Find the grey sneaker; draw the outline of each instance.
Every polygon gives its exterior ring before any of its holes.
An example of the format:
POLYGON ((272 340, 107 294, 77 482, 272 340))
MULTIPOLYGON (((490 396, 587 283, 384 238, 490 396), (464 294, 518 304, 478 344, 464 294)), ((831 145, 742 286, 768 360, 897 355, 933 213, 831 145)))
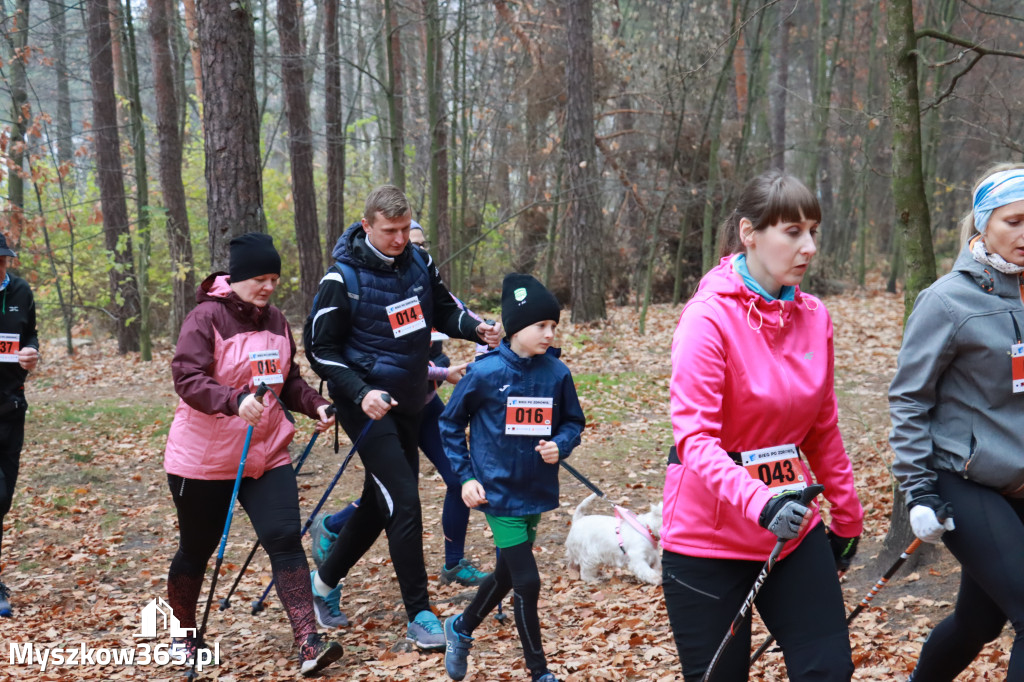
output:
POLYGON ((325 520, 331 515, 323 513, 316 517, 313 524, 310 529, 310 535, 312 546, 312 555, 315 565, 319 569, 330 553, 331 548, 338 535, 325 527, 325 520))
POLYGON ((423 610, 418 613, 412 622, 408 622, 407 639, 413 643, 422 650, 438 651, 444 649, 446 644, 444 630, 437 616, 431 610, 423 610))
POLYGON ((450 569, 443 567, 439 573, 439 582, 442 584, 448 584, 454 582, 467 587, 476 586, 482 583, 490 574, 480 571, 470 560, 463 558, 454 567, 450 569))
MULTIPOLYGON (((324 597, 316 593, 315 584, 312 586, 314 610, 317 622, 323 627, 328 628, 346 627, 350 624, 346 615, 340 610, 340 599, 342 588, 341 582, 324 597)), ((312 581, 316 571, 310 573, 312 581)))
POLYGON ((445 648, 444 662, 446 671, 450 678, 454 680, 463 680, 467 672, 468 662, 468 654, 472 646, 473 638, 462 634, 455 629, 455 625, 461 618, 461 614, 446 619, 444 624, 445 648))

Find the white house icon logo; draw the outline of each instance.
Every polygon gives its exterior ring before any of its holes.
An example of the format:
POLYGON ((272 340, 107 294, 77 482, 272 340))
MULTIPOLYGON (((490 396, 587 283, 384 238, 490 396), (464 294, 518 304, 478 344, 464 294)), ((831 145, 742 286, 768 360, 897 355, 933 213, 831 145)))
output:
POLYGON ((157 638, 158 624, 162 623, 161 628, 167 630, 170 637, 179 637, 196 636, 197 628, 182 628, 178 619, 174 616, 172 607, 161 598, 154 598, 141 610, 141 632, 134 637, 143 638, 157 638))

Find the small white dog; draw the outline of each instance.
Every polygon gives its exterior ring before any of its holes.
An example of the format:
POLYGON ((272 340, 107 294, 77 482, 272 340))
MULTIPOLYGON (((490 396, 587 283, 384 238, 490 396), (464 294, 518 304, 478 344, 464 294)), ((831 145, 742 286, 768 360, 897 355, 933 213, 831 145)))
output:
POLYGON ((645 533, 632 525, 628 519, 604 515, 585 515, 585 509, 598 495, 592 494, 575 509, 571 528, 565 542, 566 560, 570 567, 578 568, 581 579, 587 582, 593 582, 599 579, 599 566, 605 565, 628 569, 641 581, 654 585, 660 585, 662 581, 660 551, 657 544, 662 525, 662 501, 652 506, 649 512, 633 517, 649 532, 645 533))

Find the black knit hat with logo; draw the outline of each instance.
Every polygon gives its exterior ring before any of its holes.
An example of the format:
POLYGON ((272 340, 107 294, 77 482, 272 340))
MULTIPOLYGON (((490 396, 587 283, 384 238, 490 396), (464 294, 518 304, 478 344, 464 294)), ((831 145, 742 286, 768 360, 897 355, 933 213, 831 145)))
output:
POLYGON ((505 276, 502 287, 501 304, 502 324, 508 337, 535 323, 547 320, 560 321, 560 305, 557 299, 544 285, 531 275, 518 273, 510 273, 505 276))
POLYGON ((281 267, 281 258, 274 246, 272 237, 266 234, 258 233, 247 233, 231 239, 230 244, 229 274, 231 282, 240 282, 263 275, 272 274, 280 275, 281 267))

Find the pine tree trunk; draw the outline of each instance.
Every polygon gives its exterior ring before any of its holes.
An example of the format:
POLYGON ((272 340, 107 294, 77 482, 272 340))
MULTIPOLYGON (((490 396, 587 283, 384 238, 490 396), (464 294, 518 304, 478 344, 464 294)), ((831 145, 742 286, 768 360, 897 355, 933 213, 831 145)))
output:
POLYGON ((779 5, 780 23, 776 49, 774 53, 774 70, 776 74, 776 81, 771 90, 772 114, 772 150, 771 167, 785 171, 786 131, 786 115, 788 88, 790 36, 793 28, 792 14, 795 9, 793 0, 786 0, 779 5))
POLYGON ((428 228, 437 247, 436 257, 441 266, 442 277, 450 282, 451 268, 447 258, 453 253, 448 202, 448 150, 446 117, 444 111, 445 101, 442 76, 443 62, 442 38, 444 31, 443 23, 438 11, 437 0, 423 0, 423 7, 426 18, 426 63, 427 117, 430 136, 429 195, 429 221, 428 228))
MULTIPOLYGON (((50 19, 53 28, 54 62, 57 90, 56 119, 58 163, 71 165, 74 160, 73 153, 74 151, 70 92, 67 68, 67 54, 65 9, 59 0, 48 0, 50 19)), ((74 173, 65 177, 74 185, 74 173)))
POLYGON ((327 262, 333 262, 331 254, 335 244, 345 230, 345 203, 344 192, 346 169, 346 133, 341 114, 341 78, 340 45, 338 33, 338 0, 325 0, 324 6, 325 80, 325 106, 327 170, 326 225, 326 250, 327 262))
POLYGON ((313 148, 310 122, 309 103, 306 96, 304 62, 305 56, 299 40, 298 8, 295 0, 278 0, 277 7, 278 30, 282 56, 282 76, 289 127, 289 151, 291 168, 296 244, 298 248, 303 311, 311 309, 323 268, 313 172, 313 148))
POLYGON ((262 165, 259 150, 259 135, 254 68, 255 37, 252 17, 247 4, 214 0, 199 0, 197 7, 204 98, 203 105, 210 263, 213 270, 227 270, 229 262, 229 242, 235 236, 250 232, 267 232, 262 202, 262 165))
POLYGON ((90 71, 93 94, 93 135, 95 147, 97 184, 100 190, 106 248, 114 263, 109 272, 111 307, 117 323, 116 331, 119 353, 139 350, 140 308, 135 275, 120 151, 108 4, 106 0, 88 0, 90 71))
MULTIPOLYGON (((193 72, 193 80, 197 100, 201 106, 204 101, 204 94, 201 52, 201 41, 198 23, 196 0, 183 0, 185 22, 188 40, 190 56, 193 72)), ((205 116, 201 109, 201 121, 205 116)))
POLYGON ((594 74, 593 61, 593 13, 592 0, 569 0, 565 7, 567 27, 568 57, 566 64, 567 105, 566 114, 566 146, 571 214, 569 218, 570 283, 572 294, 572 322, 585 322, 604 318, 606 313, 604 295, 602 244, 602 217, 597 203, 599 179, 595 166, 596 159, 593 113, 594 74))
POLYGON ((26 84, 26 65, 29 55, 25 49, 28 43, 30 0, 17 0, 10 25, 13 26, 8 35, 11 52, 9 59, 11 101, 9 150, 10 166, 7 174, 10 221, 7 231, 15 245, 20 241, 24 225, 24 183, 23 178, 25 154, 25 132, 31 121, 31 108, 28 102, 26 84))
POLYGON ((384 24, 387 65, 388 88, 386 93, 390 125, 389 144, 391 163, 391 183, 404 191, 406 183, 405 170, 404 89, 402 52, 398 16, 393 0, 384 0, 384 24))
POLYGON ((172 271, 172 301, 170 327, 170 337, 175 340, 185 317, 194 304, 196 283, 185 191, 181 173, 182 159, 182 147, 177 118, 178 107, 174 65, 172 59, 170 26, 173 0, 149 0, 150 18, 149 26, 152 42, 154 90, 156 101, 156 120, 159 145, 159 173, 166 214, 167 238, 172 271))

